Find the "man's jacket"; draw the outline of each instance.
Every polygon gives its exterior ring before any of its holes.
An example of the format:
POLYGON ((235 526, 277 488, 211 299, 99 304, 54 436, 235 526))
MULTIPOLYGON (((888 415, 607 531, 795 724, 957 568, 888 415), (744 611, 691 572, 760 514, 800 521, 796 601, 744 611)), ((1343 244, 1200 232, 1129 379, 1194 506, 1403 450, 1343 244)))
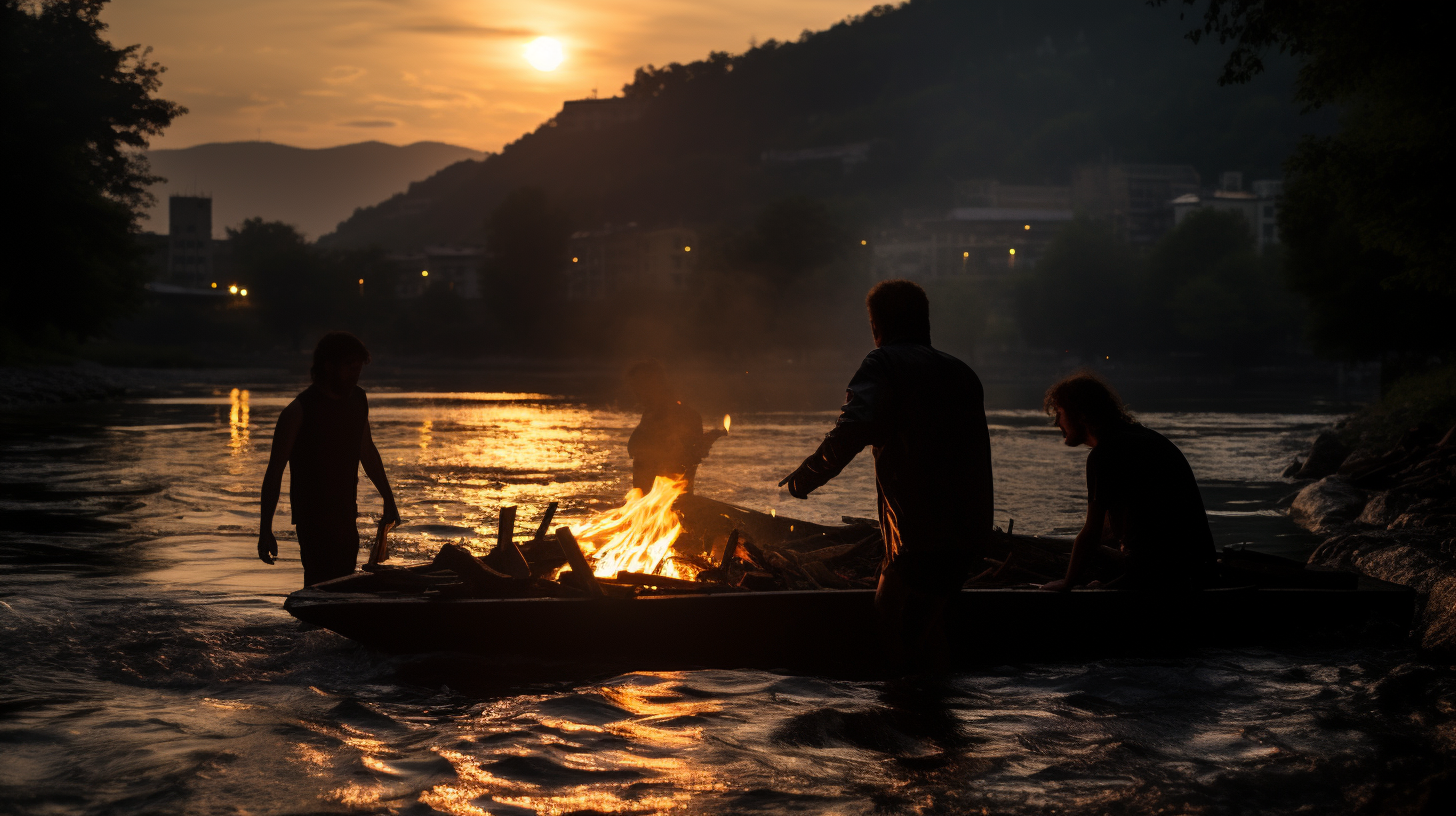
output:
POLYGON ((954 357, 919 343, 895 342, 870 351, 849 384, 842 413, 817 450, 802 464, 800 484, 806 493, 835 477, 866 445, 873 447, 880 517, 886 544, 887 564, 901 553, 979 555, 993 526, 992 466, 982 384, 970 367, 954 357))

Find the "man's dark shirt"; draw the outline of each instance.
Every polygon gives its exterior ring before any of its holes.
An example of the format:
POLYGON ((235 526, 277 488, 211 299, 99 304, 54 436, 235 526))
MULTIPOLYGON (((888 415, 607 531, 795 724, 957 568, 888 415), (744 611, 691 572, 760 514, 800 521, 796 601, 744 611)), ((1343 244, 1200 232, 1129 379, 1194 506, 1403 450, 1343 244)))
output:
POLYGON ((806 491, 819 487, 839 473, 867 444, 873 447, 880 519, 886 545, 886 563, 924 589, 957 590, 971 567, 979 562, 993 525, 993 491, 989 436, 985 417, 983 388, 976 374, 963 362, 926 344, 893 341, 869 353, 850 382, 841 415, 814 454, 804 461, 806 491))
POLYGON ((303 392, 295 399, 302 411, 301 423, 289 461, 292 519, 294 523, 345 522, 352 524, 357 515, 357 487, 361 448, 368 426, 368 407, 365 392, 356 386, 344 398, 331 398, 316 384, 303 392))
POLYGON ((1129 576, 1134 582, 1204 580, 1213 569, 1216 555, 1202 500, 1192 470, 1179 449, 1162 435, 1141 425, 1131 424, 1101 435, 1087 458, 1088 499, 1123 520, 1122 530, 1116 530, 1126 555, 1129 576))
POLYGON ((628 441, 628 452, 633 461, 633 485, 645 493, 651 491, 656 476, 686 477, 691 481, 703 456, 703 433, 701 416, 696 410, 675 401, 666 405, 647 409, 628 441))

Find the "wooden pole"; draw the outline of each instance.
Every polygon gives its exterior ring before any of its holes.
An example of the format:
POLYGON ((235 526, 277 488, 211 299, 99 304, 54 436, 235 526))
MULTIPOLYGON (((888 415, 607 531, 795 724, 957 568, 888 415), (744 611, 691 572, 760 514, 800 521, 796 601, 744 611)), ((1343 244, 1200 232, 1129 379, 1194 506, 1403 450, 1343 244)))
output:
POLYGON ((549 529, 550 524, 558 507, 558 503, 554 501, 549 503, 543 518, 540 523, 534 537, 535 540, 539 540, 544 539, 549 529))
POLYGON ((528 561, 513 540, 514 526, 517 508, 512 506, 501 509, 497 543, 494 549, 484 558, 484 562, 497 571, 519 579, 531 577, 531 569, 528 561))
POLYGON ((718 565, 720 571, 727 568, 731 559, 738 548, 739 532, 739 528, 734 528, 729 536, 722 556, 718 565))
POLYGON ((514 546, 513 538, 515 521, 517 509, 514 505, 501 509, 499 521, 497 548, 508 548, 514 546))
POLYGON ((589 595, 599 597, 605 594, 588 564, 585 555, 576 539, 568 527, 563 526, 557 528, 556 533, 557 542, 572 571, 581 581, 583 586, 589 595))

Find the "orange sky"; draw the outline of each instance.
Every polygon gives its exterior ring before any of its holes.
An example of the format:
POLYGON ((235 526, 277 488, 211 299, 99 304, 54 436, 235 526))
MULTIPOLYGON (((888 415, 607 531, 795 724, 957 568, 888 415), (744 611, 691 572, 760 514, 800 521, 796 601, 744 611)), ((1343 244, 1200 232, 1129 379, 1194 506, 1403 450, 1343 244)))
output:
POLYGON ((494 152, 554 114, 563 100, 588 96, 595 87, 603 97, 617 93, 638 65, 692 61, 713 50, 744 51, 751 39, 795 39, 804 28, 818 30, 873 6, 872 0, 741 0, 732 3, 697 0, 555 0, 551 2, 505 2, 501 0, 114 0, 104 13, 114 45, 151 45, 154 58, 166 67, 161 95, 191 109, 151 146, 173 148, 209 142, 260 139, 305 147, 323 147, 374 139, 399 145, 430 139, 494 152), (523 58, 524 45, 538 36, 553 36, 565 46, 566 62, 549 74, 534 69, 523 58))

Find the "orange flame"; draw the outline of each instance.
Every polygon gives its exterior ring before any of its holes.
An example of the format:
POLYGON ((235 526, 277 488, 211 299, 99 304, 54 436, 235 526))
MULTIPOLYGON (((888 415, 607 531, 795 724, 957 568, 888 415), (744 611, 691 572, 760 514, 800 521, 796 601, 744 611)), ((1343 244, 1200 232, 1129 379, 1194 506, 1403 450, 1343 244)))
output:
POLYGON ((687 490, 687 479, 657 476, 651 491, 646 494, 635 488, 629 492, 623 507, 599 514, 572 528, 572 532, 593 562, 593 572, 597 577, 612 578, 622 570, 692 580, 698 570, 672 559, 672 547, 682 530, 678 516, 672 510, 673 502, 687 490))

